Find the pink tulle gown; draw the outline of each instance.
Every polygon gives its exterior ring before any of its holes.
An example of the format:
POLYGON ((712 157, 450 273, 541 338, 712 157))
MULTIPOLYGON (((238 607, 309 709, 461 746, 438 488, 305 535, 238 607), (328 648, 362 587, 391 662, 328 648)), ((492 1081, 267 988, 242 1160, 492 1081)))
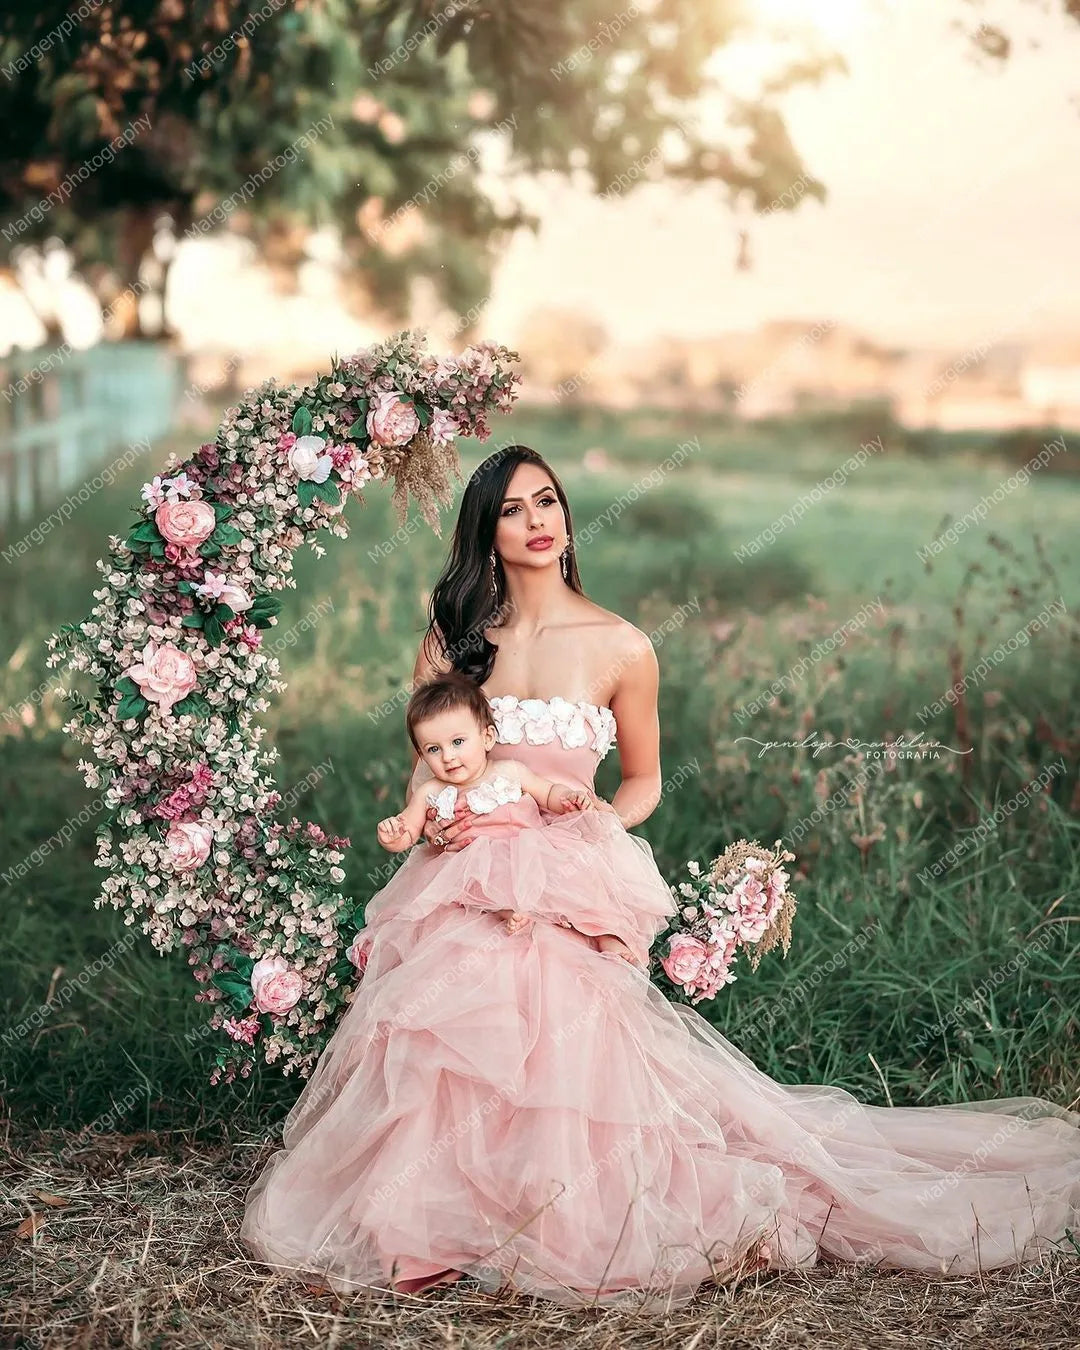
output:
MULTIPOLYGON (((371 954, 353 1000, 285 1122, 283 1142, 249 1191, 240 1237, 254 1256, 277 1270, 318 1277, 340 1292, 394 1288, 411 1293, 466 1272, 490 1291, 507 1285, 565 1306, 622 1304, 659 1312, 690 1299, 696 1288, 761 1258, 771 1268, 810 1267, 819 1255, 926 1272, 963 1273, 1036 1259, 1051 1248, 1073 1254, 1065 1229, 1080 1228, 1080 1115, 1033 1096, 933 1107, 876 1107, 837 1087, 775 1083, 692 1008, 671 1003, 638 967, 597 947, 594 936, 614 932, 643 960, 674 903, 647 843, 605 812, 549 815, 528 798, 500 803, 477 821, 478 838, 456 853, 418 846, 366 909, 371 954), (526 931, 511 935, 491 911, 508 906, 536 916, 526 931)), ((613 743, 614 714, 593 704, 503 697, 492 700, 500 737, 491 756, 523 758, 541 776, 591 788, 597 763, 613 743)))

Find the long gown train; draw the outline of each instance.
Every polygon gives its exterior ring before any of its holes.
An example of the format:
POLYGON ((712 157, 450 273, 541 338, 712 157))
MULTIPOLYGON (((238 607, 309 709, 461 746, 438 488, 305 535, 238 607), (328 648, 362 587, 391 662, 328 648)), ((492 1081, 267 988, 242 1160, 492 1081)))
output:
MULTIPOLYGON (((690 1006, 672 1004, 639 968, 595 945, 595 936, 611 931, 643 961, 674 904, 648 843, 604 812, 551 816, 525 797, 479 818, 476 839, 456 854, 419 846, 367 905, 368 963, 348 1009, 285 1122, 282 1142, 248 1193, 240 1237, 252 1254, 276 1270, 320 1277, 337 1290, 413 1290, 463 1271, 491 1290, 506 1284, 565 1306, 626 1304, 658 1312, 688 1300, 704 1280, 721 1279, 758 1254, 773 1269, 806 1268, 821 1256, 952 1275, 1037 1260, 1048 1251, 1080 1252, 1064 1235, 1080 1226, 1080 1114, 1033 1096, 932 1107, 876 1107, 830 1085, 783 1085, 771 1079, 690 1006), (512 935, 490 911, 506 906, 529 912, 534 922, 512 935)), ((540 715, 523 700, 524 718, 502 720, 492 757, 519 757, 545 777, 589 788, 604 747, 593 708, 591 745, 540 715)))

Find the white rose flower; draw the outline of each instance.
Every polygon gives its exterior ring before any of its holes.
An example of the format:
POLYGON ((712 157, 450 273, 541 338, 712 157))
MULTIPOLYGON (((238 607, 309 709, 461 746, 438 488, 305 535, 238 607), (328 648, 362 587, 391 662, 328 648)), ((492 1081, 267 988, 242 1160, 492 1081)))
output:
POLYGON ((301 479, 305 479, 320 483, 326 481, 333 466, 333 461, 328 454, 323 453, 326 442, 325 437, 306 435, 298 438, 289 451, 289 465, 301 479))

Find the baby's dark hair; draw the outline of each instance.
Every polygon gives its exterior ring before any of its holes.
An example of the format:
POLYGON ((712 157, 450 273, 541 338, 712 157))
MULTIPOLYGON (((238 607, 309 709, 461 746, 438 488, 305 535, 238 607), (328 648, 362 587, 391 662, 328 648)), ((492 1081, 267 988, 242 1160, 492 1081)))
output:
POLYGON ((406 709, 406 724, 410 739, 417 753, 422 754, 414 729, 418 723, 445 712, 463 708, 472 714, 481 731, 495 724, 488 699, 475 681, 453 672, 435 677, 419 686, 411 696, 406 709))

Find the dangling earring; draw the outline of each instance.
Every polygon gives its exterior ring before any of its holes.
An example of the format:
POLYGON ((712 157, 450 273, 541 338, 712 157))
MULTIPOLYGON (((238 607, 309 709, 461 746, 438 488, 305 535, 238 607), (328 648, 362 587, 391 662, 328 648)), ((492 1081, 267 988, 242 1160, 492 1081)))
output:
POLYGON ((496 576, 496 558, 495 551, 492 550, 490 557, 491 590, 494 598, 498 599, 498 590, 496 576))
POLYGON ((561 565, 563 578, 568 581, 570 572, 570 555, 571 545, 569 540, 566 547, 563 551, 561 557, 561 565))

